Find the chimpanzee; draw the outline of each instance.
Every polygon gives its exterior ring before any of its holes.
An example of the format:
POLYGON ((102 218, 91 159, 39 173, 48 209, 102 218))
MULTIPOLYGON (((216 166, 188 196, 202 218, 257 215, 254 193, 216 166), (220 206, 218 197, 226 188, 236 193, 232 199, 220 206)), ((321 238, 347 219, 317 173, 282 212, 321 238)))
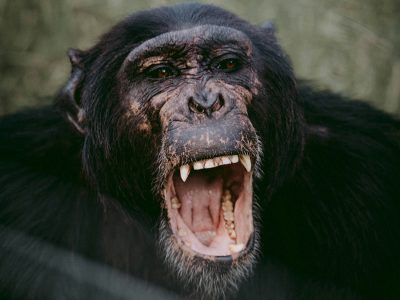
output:
POLYGON ((253 25, 218 7, 198 4, 182 4, 135 13, 116 25, 91 48, 84 51, 71 49, 68 53, 72 68, 70 78, 55 98, 54 105, 26 110, 0 119, 0 236, 2 241, 0 260, 0 285, 2 298, 14 299, 96 299, 80 285, 98 272, 76 271, 73 283, 62 276, 62 270, 70 266, 62 258, 66 254, 70 263, 78 268, 78 260, 86 261, 172 292, 178 297, 205 299, 229 298, 250 299, 400 299, 400 120, 363 103, 326 91, 316 90, 296 77, 287 56, 278 44, 272 27, 253 25))

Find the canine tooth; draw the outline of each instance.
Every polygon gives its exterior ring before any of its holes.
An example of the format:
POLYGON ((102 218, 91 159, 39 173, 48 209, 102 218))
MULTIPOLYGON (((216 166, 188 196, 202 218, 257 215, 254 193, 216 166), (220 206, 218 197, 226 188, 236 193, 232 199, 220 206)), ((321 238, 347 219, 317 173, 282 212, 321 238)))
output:
POLYGON ((239 159, 238 155, 234 155, 230 156, 230 159, 232 163, 236 163, 240 160, 239 159))
POLYGON ((247 171, 248 172, 252 171, 251 170, 251 160, 249 156, 250 155, 240 155, 240 161, 247 171))
POLYGON ((199 170, 204 168, 204 161, 196 161, 198 162, 194 162, 193 165, 193 169, 195 170, 199 170))
POLYGON ((223 165, 230 164, 231 164, 231 161, 228 156, 223 156, 222 158, 221 156, 222 163, 223 165))
POLYGON ((237 253, 241 251, 245 248, 245 245, 243 244, 233 244, 229 246, 229 250, 233 255, 233 253, 237 253))
POLYGON ((205 162, 204 167, 205 168, 211 168, 215 167, 213 159, 209 159, 205 162))
POLYGON ((180 175, 183 182, 185 182, 187 179, 190 173, 190 165, 187 164, 180 167, 180 175))

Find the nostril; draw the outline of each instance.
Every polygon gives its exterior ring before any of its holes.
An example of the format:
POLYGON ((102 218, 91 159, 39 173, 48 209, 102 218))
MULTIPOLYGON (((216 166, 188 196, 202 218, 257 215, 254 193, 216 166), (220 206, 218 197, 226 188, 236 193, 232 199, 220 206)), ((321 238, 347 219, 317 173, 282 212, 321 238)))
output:
POLYGON ((219 108, 223 107, 225 105, 224 96, 223 98, 222 94, 218 94, 218 102, 220 107, 219 108))
POLYGON ((215 98, 215 96, 213 97, 205 98, 205 101, 200 102, 198 101, 193 97, 192 96, 188 98, 188 107, 191 112, 201 114, 205 114, 210 117, 211 116, 213 112, 215 112, 219 110, 223 107, 225 103, 224 98, 219 92, 215 98))
POLYGON ((204 108, 201 106, 195 101, 193 97, 189 97, 188 104, 190 111, 191 111, 195 113, 204 113, 204 108))
POLYGON ((214 112, 220 110, 224 105, 225 104, 224 99, 222 95, 223 94, 218 94, 218 96, 214 104, 212 105, 211 110, 214 112))

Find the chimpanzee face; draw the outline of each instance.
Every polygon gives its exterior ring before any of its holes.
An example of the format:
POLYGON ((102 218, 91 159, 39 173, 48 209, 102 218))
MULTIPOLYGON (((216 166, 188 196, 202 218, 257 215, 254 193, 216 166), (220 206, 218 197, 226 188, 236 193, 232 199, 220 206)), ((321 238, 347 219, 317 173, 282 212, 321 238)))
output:
POLYGON ((303 135, 300 124, 302 116, 296 110, 296 83, 289 63, 271 31, 247 23, 220 9, 221 16, 230 21, 230 25, 221 25, 217 19, 209 18, 207 14, 196 14, 169 22, 152 14, 139 14, 119 24, 103 37, 100 43, 86 52, 71 51, 72 74, 59 99, 68 119, 83 135, 82 161, 85 178, 93 185, 100 195, 109 195, 131 213, 142 212, 139 217, 159 223, 159 249, 166 262, 186 287, 200 295, 213 297, 234 289, 243 278, 247 277, 254 264, 259 245, 256 205, 253 195, 255 183, 262 181, 264 186, 270 188, 276 186, 293 171, 302 151, 303 135))

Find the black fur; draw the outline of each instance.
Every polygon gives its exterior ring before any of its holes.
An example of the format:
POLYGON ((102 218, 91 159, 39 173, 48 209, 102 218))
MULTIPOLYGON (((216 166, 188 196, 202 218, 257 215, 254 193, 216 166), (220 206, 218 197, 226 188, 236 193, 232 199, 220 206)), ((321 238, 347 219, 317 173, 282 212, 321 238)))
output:
MULTIPOLYGON (((62 90, 52 106, 29 110, 4 117, 0 121, 0 261, 0 298, 21 299, 75 299, 99 297, 74 290, 77 284, 90 278, 73 282, 65 281, 66 274, 49 281, 57 270, 37 262, 41 254, 58 263, 57 255, 46 250, 50 245, 122 271, 182 295, 186 294, 164 266, 157 249, 157 224, 160 213, 160 204, 152 182, 156 171, 154 156, 157 151, 152 140, 131 133, 130 128, 121 128, 118 117, 118 92, 116 88, 116 74, 127 54, 142 42, 165 32, 207 24, 227 26, 243 31, 254 43, 259 74, 263 76, 264 93, 257 96, 249 107, 249 116, 261 140, 264 151, 260 166, 263 174, 255 183, 255 194, 261 208, 261 257, 253 274, 239 289, 238 299, 262 297, 269 299, 400 299, 400 121, 363 103, 326 92, 318 92, 295 78, 285 54, 277 44, 272 30, 250 25, 231 14, 213 6, 192 4, 151 10, 133 15, 117 25, 92 48, 82 54, 79 60, 71 59, 78 84, 74 90, 62 90), (85 107, 84 125, 85 137, 68 123, 68 99, 75 98, 77 107, 85 107), (28 237, 15 242, 21 234, 28 237), (31 257, 29 249, 38 254, 31 257)), ((117 294, 107 294, 104 299, 120 298, 117 294)))

